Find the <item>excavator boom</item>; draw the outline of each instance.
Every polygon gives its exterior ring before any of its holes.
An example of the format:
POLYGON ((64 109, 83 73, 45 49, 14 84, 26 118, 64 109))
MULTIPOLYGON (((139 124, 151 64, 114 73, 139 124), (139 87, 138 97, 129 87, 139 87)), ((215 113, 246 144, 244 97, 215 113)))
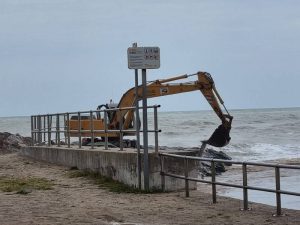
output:
MULTIPOLYGON (((206 143, 217 147, 221 147, 227 145, 230 139, 229 134, 233 117, 230 115, 225 107, 222 99, 217 91, 213 80, 210 74, 206 72, 197 72, 199 73, 188 75, 186 74, 166 79, 158 80, 151 82, 147 85, 147 98, 159 97, 164 96, 199 90, 204 96, 214 111, 220 119, 222 123, 213 134, 210 139, 207 140, 206 143), (198 79, 196 81, 177 83, 170 83, 173 81, 185 79, 191 76, 197 76, 198 79), (220 104, 224 106, 226 113, 223 113, 220 104)), ((138 89, 138 96, 135 96, 135 88, 129 89, 122 97, 119 103, 118 108, 130 107, 134 106, 137 98, 138 98, 138 101, 142 99, 142 89, 141 85, 138 89)), ((132 123, 134 114, 134 110, 127 110, 115 113, 111 122, 111 128, 118 128, 120 119, 120 117, 124 117, 123 129, 128 129, 132 123)))
MULTIPOLYGON (((215 131, 213 134, 205 143, 213 146, 220 147, 224 146, 229 143, 230 138, 229 134, 233 117, 228 112, 224 105, 224 103, 216 88, 213 80, 210 74, 206 72, 199 72, 189 75, 186 74, 165 79, 157 80, 147 83, 147 98, 151 98, 164 96, 188 92, 199 90, 203 95, 219 118, 222 123, 215 131), (171 83, 174 81, 183 80, 192 76, 197 76, 198 80, 178 83, 171 83), (223 105, 226 113, 221 109, 220 104, 223 105)), ((129 109, 127 110, 117 110, 110 114, 108 125, 109 129, 120 129, 120 121, 122 121, 122 129, 125 131, 133 127, 134 113, 134 109, 129 109)), ((135 95, 135 88, 130 89, 124 93, 117 107, 118 108, 134 107, 137 99, 139 102, 142 98, 143 89, 140 85, 138 88, 138 96, 135 95)), ((98 127, 104 127, 103 121, 94 121, 98 123, 98 127)), ((110 133, 111 137, 118 138, 118 133, 114 134, 110 133)), ((104 136, 102 132, 95 136, 104 136)))

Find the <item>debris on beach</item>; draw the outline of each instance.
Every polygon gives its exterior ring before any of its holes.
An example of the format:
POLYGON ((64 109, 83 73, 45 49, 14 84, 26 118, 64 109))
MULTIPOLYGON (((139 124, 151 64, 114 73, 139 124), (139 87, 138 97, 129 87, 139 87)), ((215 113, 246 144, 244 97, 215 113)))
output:
POLYGON ((8 132, 0 132, 0 154, 5 154, 18 151, 21 147, 30 145, 31 141, 31 138, 29 137, 24 137, 19 134, 12 134, 8 132))

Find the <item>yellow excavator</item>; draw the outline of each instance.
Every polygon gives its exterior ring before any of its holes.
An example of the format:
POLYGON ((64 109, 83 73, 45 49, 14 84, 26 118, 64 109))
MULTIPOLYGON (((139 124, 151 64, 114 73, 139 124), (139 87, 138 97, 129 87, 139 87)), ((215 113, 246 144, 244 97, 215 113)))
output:
MULTIPOLYGON (((228 112, 221 97, 216 89, 214 82, 210 74, 206 72, 197 72, 197 73, 188 75, 188 74, 173 77, 166 79, 157 80, 147 83, 147 98, 159 97, 164 96, 199 90, 204 96, 221 121, 221 125, 217 128, 209 139, 203 142, 202 149, 207 144, 217 147, 222 147, 228 144, 230 140, 229 134, 233 117, 228 112), (172 83, 173 81, 186 79, 192 76, 197 76, 198 80, 178 83, 172 83), (220 104, 224 106, 225 113, 221 110, 220 104)), ((134 108, 126 109, 126 108, 135 106, 136 97, 138 101, 142 99, 142 93, 143 89, 140 85, 138 88, 138 96, 135 96, 135 88, 129 89, 122 97, 119 103, 113 107, 120 108, 125 108, 124 110, 110 110, 112 104, 105 104, 98 106, 97 110, 100 110, 96 117, 92 119, 88 116, 79 118, 81 119, 79 121, 77 116, 72 117, 67 123, 69 128, 70 136, 77 137, 79 136, 78 127, 87 132, 81 132, 81 137, 92 137, 91 132, 88 131, 92 126, 94 131, 94 137, 99 137, 103 138, 106 136, 112 140, 119 140, 120 132, 112 132, 106 133, 104 132, 105 128, 111 130, 120 130, 120 126, 122 126, 124 136, 129 135, 134 135, 134 132, 128 132, 133 128, 134 114, 134 108), (104 108, 107 110, 108 118, 106 119, 102 118, 100 112, 104 108), (91 127, 91 120, 93 124, 91 127)))

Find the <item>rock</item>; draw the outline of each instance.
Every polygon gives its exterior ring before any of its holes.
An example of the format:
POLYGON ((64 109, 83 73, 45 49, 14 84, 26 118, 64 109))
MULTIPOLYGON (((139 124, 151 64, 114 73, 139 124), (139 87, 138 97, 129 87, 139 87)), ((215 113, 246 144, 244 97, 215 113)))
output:
MULTIPOLYGON (((209 158, 227 160, 232 160, 232 158, 225 153, 221 151, 217 151, 212 149, 205 149, 205 150, 202 157, 205 158, 209 158)), ((207 176, 211 176, 211 163, 209 162, 201 162, 200 164, 200 168, 199 170, 202 175, 207 176)), ((215 170, 217 175, 219 175, 226 171, 226 167, 224 166, 230 166, 233 164, 229 162, 228 163, 216 162, 215 163, 215 170)))
MULTIPOLYGON (((212 172, 211 171, 211 166, 210 162, 201 162, 200 168, 199 171, 200 171, 202 175, 207 176, 211 176, 212 172)), ((216 175, 219 175, 226 171, 225 167, 223 163, 215 163, 215 167, 216 175)))
POLYGON ((31 141, 31 138, 29 137, 24 137, 19 134, 13 134, 6 132, 0 132, 0 154, 2 154, 14 152, 18 151, 21 147, 30 145, 31 141))
MULTIPOLYGON (((208 158, 220 159, 225 160, 232 160, 232 158, 225 153, 221 151, 217 151, 212 149, 205 149, 203 156, 203 157, 208 158)), ((224 164, 227 166, 231 166, 233 164, 229 162, 224 164)))

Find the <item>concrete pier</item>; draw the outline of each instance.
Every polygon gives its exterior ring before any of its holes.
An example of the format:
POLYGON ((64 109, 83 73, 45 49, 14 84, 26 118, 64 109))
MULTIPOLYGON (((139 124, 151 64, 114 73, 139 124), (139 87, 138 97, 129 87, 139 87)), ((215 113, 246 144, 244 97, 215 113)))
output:
MULTIPOLYGON (((124 149, 124 151, 114 148, 106 150, 102 147, 98 147, 94 149, 87 147, 77 148, 37 146, 22 147, 20 154, 37 160, 70 167, 76 167, 81 170, 88 170, 100 173, 100 174, 111 178, 133 187, 138 187, 137 153, 135 149, 124 149)), ((149 183, 150 189, 161 189, 161 180, 160 169, 161 171, 160 158, 155 153, 150 151, 149 154, 149 183)), ((184 163, 182 159, 174 159, 164 162, 164 168, 169 172, 176 174, 180 174, 184 175, 184 163)), ((165 191, 174 191, 184 189, 185 185, 184 180, 169 177, 165 177, 165 191)), ((194 177, 197 172, 197 162, 189 163, 188 167, 189 175, 194 177)), ((167 151, 170 153, 185 155, 195 155, 196 151, 167 151)), ((190 189, 196 189, 196 182, 190 182, 189 185, 190 189)), ((143 189, 143 170, 142 172, 141 181, 143 189)), ((143 155, 142 158, 142 170, 143 168, 143 155)))

